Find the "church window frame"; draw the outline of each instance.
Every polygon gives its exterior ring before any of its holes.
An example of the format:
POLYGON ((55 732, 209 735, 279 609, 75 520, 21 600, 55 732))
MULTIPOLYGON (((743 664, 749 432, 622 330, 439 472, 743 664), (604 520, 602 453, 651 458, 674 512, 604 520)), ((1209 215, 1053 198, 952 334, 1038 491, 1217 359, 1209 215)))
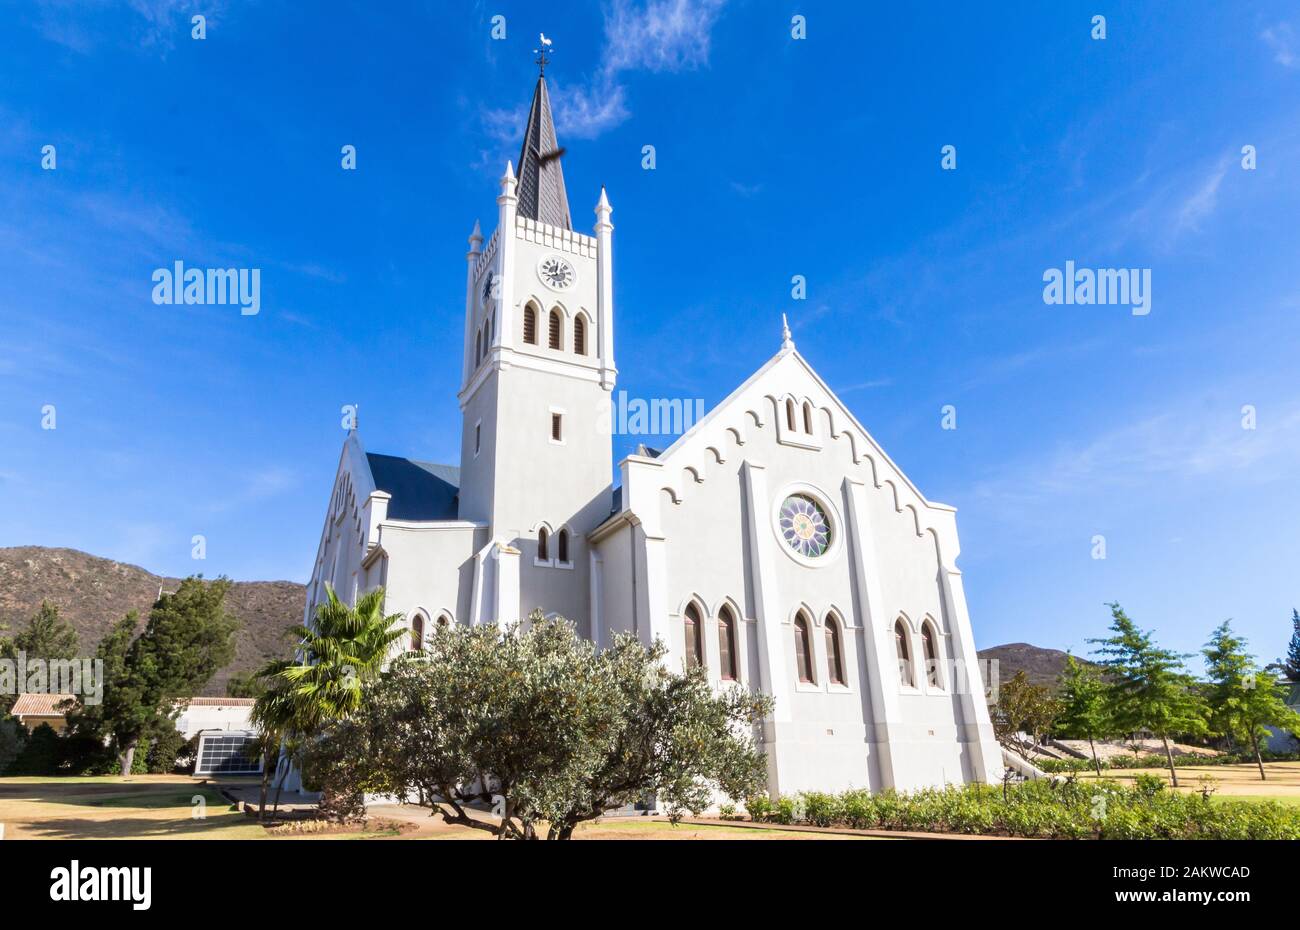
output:
POLYGON ((482 420, 480 419, 476 421, 474 428, 474 456, 478 457, 481 450, 481 432, 482 420))
POLYGON ((523 342, 528 345, 538 346, 537 320, 538 308, 534 303, 530 302, 525 306, 523 322, 523 342))
POLYGON ((813 644, 810 631, 812 624, 811 620, 805 611, 801 610, 795 616, 792 626, 794 641, 794 654, 797 680, 799 684, 816 686, 813 644))
POLYGON ((424 652, 425 645, 426 617, 422 610, 416 610, 412 617, 410 634, 408 646, 408 651, 414 653, 424 652))
POLYGON ((723 603, 718 610, 717 623, 720 679, 724 681, 739 681, 738 628, 735 612, 728 603, 723 603))
POLYGON ((555 532, 556 552, 554 566, 563 569, 571 569, 575 566, 572 557, 572 534, 567 526, 562 526, 555 532))
POLYGON ((535 559, 535 565, 548 566, 552 564, 549 552, 549 546, 550 530, 545 524, 538 528, 536 536, 537 544, 535 559))
POLYGON ((934 622, 928 617, 921 623, 922 656, 925 664, 925 677, 927 688, 938 691, 945 691, 942 667, 939 656, 941 640, 934 622))
POLYGON ((555 351, 563 351, 564 335, 563 314, 558 307, 553 307, 548 316, 548 348, 555 351))
POLYGON ((912 645, 910 641, 911 633, 910 625, 904 618, 900 617, 894 623, 894 634, 897 660, 901 688, 908 690, 916 690, 916 680, 912 645))
POLYGON ((703 639, 704 611, 695 600, 691 600, 685 607, 682 614, 683 646, 683 659, 685 670, 689 671, 695 668, 705 668, 706 658, 703 639))
POLYGON ((548 408, 549 416, 549 430, 548 439, 551 444, 560 445, 566 445, 565 430, 565 420, 567 411, 563 408, 553 406, 548 408))
POLYGON ((802 410, 803 416, 804 432, 811 437, 814 433, 813 407, 810 401, 805 400, 802 410))
POLYGON ((829 685, 839 687, 847 687, 847 667, 845 659, 843 626, 834 614, 828 614, 824 620, 826 653, 828 674, 827 680, 829 685))
POLYGON ((587 340, 589 325, 588 320, 584 314, 579 313, 575 318, 573 324, 573 350, 575 354, 584 357, 588 355, 587 347, 588 339, 587 340))
POLYGON ((770 519, 772 530, 777 539, 779 549, 788 557, 802 566, 810 568, 822 568, 835 563, 843 552, 846 533, 845 523, 833 497, 817 486, 807 482, 791 482, 778 489, 772 500, 770 519), (808 498, 814 503, 829 527, 830 539, 822 553, 810 556, 795 550, 787 540, 782 521, 782 512, 787 500, 792 497, 808 498))

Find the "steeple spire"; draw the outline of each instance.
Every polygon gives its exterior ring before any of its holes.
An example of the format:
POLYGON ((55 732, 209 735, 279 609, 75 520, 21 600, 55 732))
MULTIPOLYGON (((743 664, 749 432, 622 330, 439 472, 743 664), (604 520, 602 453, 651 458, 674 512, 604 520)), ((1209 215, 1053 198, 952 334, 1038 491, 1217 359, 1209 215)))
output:
MULTIPOLYGON (((518 215, 566 229, 572 229, 570 213, 560 160, 564 150, 558 146, 546 82, 543 74, 539 72, 519 159, 518 180, 518 215)), ((539 66, 544 69, 548 42, 543 40, 542 51, 539 55, 539 66)))

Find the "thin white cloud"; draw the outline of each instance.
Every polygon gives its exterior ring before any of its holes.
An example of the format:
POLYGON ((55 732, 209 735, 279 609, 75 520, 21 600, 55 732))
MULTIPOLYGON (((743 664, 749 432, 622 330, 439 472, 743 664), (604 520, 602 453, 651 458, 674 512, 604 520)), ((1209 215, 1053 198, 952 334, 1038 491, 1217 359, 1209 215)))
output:
POLYGON ((1217 207, 1219 189, 1227 171, 1227 161, 1218 164, 1183 201, 1177 213, 1176 231, 1199 230, 1201 221, 1211 215, 1217 207))
MULTIPOLYGON (((625 122, 631 115, 627 102, 627 89, 619 77, 631 71, 672 72, 697 69, 708 64, 712 30, 727 0, 612 0, 605 9, 605 39, 600 66, 588 82, 552 83, 551 94, 557 132, 564 138, 594 139, 625 122)), ((519 143, 527 111, 525 106, 511 109, 490 109, 483 112, 483 126, 497 151, 519 143)), ((480 152, 481 163, 496 161, 493 151, 480 152)))
POLYGON ((1296 44, 1295 32, 1289 23, 1281 22, 1264 29, 1260 37, 1273 53, 1274 61, 1286 68, 1291 69, 1300 68, 1300 58, 1295 50, 1296 44))
POLYGON ((611 73, 629 70, 646 70, 654 72, 689 70, 708 63, 711 31, 726 0, 648 0, 643 5, 626 0, 615 0, 606 13, 605 69, 611 73))

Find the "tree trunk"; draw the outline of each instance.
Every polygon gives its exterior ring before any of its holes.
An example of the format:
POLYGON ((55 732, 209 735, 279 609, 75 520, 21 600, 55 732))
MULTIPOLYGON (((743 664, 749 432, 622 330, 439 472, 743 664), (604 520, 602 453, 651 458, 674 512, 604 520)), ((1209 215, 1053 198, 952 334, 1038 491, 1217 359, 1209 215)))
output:
POLYGON ((269 751, 264 751, 263 756, 263 770, 261 779, 258 815, 258 821, 263 822, 268 793, 269 779, 268 764, 270 755, 269 751))
MULTIPOLYGON (((280 774, 277 781, 273 810, 273 816, 278 816, 278 807, 280 802, 283 786, 291 769, 291 765, 285 763, 283 770, 283 774, 280 774)), ((279 764, 277 760, 277 771, 279 768, 279 764)))
POLYGON ((1092 755, 1097 776, 1101 778, 1101 771, 1099 761, 1096 753, 1094 741, 1092 737, 1089 737, 1090 748, 1092 755))
POLYGON ((1255 757, 1262 781, 1266 780, 1265 771, 1262 762, 1262 758, 1259 746, 1260 740, 1258 735, 1252 730, 1251 734, 1255 757))
POLYGON ((137 746, 138 740, 131 740, 125 746, 120 754, 121 770, 122 777, 130 776, 133 765, 134 757, 137 746))
POLYGON ((1171 777, 1172 786, 1176 788, 1179 787, 1174 761, 1170 745, 1167 736, 1162 735, 1162 740, 1165 750, 1171 777))

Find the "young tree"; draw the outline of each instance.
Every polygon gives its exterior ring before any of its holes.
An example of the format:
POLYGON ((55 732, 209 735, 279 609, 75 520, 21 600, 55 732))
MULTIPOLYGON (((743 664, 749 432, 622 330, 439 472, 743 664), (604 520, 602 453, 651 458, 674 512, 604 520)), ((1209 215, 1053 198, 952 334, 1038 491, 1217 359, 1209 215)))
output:
POLYGON ((383 614, 384 591, 381 586, 362 596, 353 608, 343 603, 330 585, 326 586, 327 600, 318 606, 312 626, 293 626, 292 631, 300 640, 298 659, 271 662, 254 676, 263 688, 253 708, 252 719, 261 733, 260 747, 264 760, 258 819, 264 815, 271 770, 279 769, 277 797, 290 768, 286 765, 272 765, 284 750, 303 746, 315 739, 323 728, 354 713, 361 704, 363 683, 379 674, 395 643, 405 635, 402 614, 383 614))
POLYGON ((1056 722, 1058 728, 1072 736, 1080 736, 1088 740, 1097 776, 1102 776, 1094 741, 1112 735, 1114 725, 1108 702, 1106 685, 1093 666, 1080 663, 1071 655, 1067 655, 1065 667, 1060 677, 1060 690, 1061 712, 1056 722))
POLYGON ((992 720, 996 738, 1007 748, 1027 758, 1041 745, 1043 736, 1051 727, 1060 710, 1060 704, 1049 688, 1032 683, 1023 669, 999 687, 998 700, 992 709, 992 720), (1021 734, 1025 734, 1029 740, 1022 740, 1021 734))
POLYGON ((73 715, 70 724, 80 732, 98 732, 111 739, 121 762, 121 775, 130 775, 136 749, 148 729, 162 725, 159 718, 171 718, 175 716, 174 699, 195 695, 234 655, 234 635, 239 623, 225 612, 223 603, 231 582, 223 577, 209 583, 197 576, 185 579, 175 593, 163 594, 154 604, 143 633, 133 639, 138 619, 133 612, 117 624, 101 642, 96 655, 104 661, 104 695, 100 705, 84 707, 73 715))
POLYGON ((700 670, 674 675, 663 666, 664 647, 647 648, 630 636, 621 637, 604 653, 576 633, 570 623, 533 614, 528 630, 516 625, 503 633, 493 626, 440 628, 420 656, 397 660, 384 677, 370 681, 359 711, 330 730, 309 752, 305 769, 336 795, 357 799, 367 791, 411 798, 451 823, 489 831, 501 838, 538 839, 543 822, 549 839, 570 839, 578 823, 652 794, 672 816, 706 808, 715 789, 736 798, 754 794, 765 784, 765 759, 752 740, 753 725, 770 709, 770 700, 735 689, 715 695, 700 670), (490 806, 494 819, 471 815, 476 806, 490 806))
POLYGON ((1117 603, 1109 603, 1112 614, 1111 637, 1087 640, 1099 646, 1094 652, 1108 671, 1106 688, 1109 705, 1119 731, 1127 733, 1146 728, 1162 740, 1173 786, 1179 785, 1169 738, 1180 734, 1203 735, 1208 732, 1204 705, 1193 689, 1194 682, 1184 667, 1185 656, 1156 646, 1149 631, 1141 631, 1117 603))
POLYGON ((1247 642, 1233 633, 1228 620, 1214 630, 1203 651, 1210 680, 1207 696, 1210 710, 1209 722, 1212 730, 1251 747, 1262 781, 1266 778, 1259 745, 1266 737, 1265 726, 1271 726, 1300 732, 1300 716, 1285 705, 1286 685, 1276 681, 1268 671, 1257 667, 1254 657, 1246 652, 1247 642))
MULTIPOLYGON (((15 659, 21 651, 28 659, 65 660, 76 658, 78 648, 78 635, 75 629, 60 618, 58 607, 44 599, 36 613, 30 618, 26 629, 11 638, 0 637, 0 659, 15 659)), ((0 717, 5 716, 12 707, 17 694, 0 694, 0 717)))
POLYGON ((1278 671, 1288 681, 1294 684, 1300 684, 1300 610, 1293 608, 1292 622, 1293 632, 1289 642, 1286 658, 1277 660, 1268 667, 1268 671, 1278 671))

